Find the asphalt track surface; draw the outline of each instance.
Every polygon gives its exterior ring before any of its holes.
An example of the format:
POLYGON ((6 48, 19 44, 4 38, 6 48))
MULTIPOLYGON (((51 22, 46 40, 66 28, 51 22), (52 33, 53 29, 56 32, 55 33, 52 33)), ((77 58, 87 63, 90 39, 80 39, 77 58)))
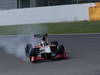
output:
POLYGON ((0 75, 100 75, 100 35, 98 34, 93 34, 87 35, 83 34, 85 35, 61 35, 63 36, 56 35, 50 36, 48 37, 52 40, 57 40, 61 43, 63 43, 66 48, 66 51, 68 51, 70 56, 70 59, 66 60, 57 61, 51 62, 46 62, 34 64, 32 64, 28 62, 26 62, 22 60, 21 59, 9 54, 5 53, 1 47, 0 50, 1 48, 0 53, 0 75))

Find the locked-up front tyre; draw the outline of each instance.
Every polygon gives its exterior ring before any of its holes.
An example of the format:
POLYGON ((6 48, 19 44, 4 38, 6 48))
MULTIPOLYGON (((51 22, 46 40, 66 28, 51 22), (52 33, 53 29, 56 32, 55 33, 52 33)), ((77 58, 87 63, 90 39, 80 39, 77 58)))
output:
POLYGON ((25 51, 26 57, 29 57, 30 53, 32 49, 32 44, 27 44, 25 48, 25 51))

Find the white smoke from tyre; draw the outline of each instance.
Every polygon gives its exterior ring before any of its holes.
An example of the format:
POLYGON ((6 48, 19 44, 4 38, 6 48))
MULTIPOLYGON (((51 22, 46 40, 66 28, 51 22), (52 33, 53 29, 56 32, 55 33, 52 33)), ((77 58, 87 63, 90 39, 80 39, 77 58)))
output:
POLYGON ((38 33, 42 33, 46 32, 46 28, 42 26, 36 26, 35 24, 34 28, 26 26, 21 28, 23 29, 18 32, 25 33, 26 33, 26 32, 30 34, 24 35, 25 34, 21 35, 2 35, 4 36, 0 35, 0 50, 3 50, 10 54, 12 54, 17 57, 22 58, 20 59, 26 60, 25 51, 26 44, 32 44, 33 46, 37 44, 39 41, 39 39, 34 38, 34 32, 35 34, 38 33))

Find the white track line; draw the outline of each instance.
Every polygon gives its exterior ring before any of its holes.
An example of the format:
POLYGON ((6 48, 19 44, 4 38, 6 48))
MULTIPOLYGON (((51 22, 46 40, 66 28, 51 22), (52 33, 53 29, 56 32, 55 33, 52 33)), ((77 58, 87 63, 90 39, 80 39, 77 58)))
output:
POLYGON ((56 35, 54 36, 59 35, 100 35, 100 33, 71 33, 67 34, 48 34, 51 35, 56 35))

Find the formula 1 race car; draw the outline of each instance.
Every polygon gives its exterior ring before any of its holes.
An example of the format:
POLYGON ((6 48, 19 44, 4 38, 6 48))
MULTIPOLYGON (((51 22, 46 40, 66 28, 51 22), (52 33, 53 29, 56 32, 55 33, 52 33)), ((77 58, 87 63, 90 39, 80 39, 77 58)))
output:
POLYGON ((40 46, 36 46, 33 48, 31 44, 27 44, 25 49, 26 53, 26 56, 29 58, 30 62, 35 62, 49 60, 54 60, 63 59, 67 59, 68 58, 68 54, 69 53, 65 52, 65 49, 63 45, 58 45, 58 42, 56 41, 52 41, 50 45, 49 44, 51 51, 52 52, 48 55, 47 55, 42 51, 44 50, 40 50, 40 46))
POLYGON ((28 56, 29 61, 33 63, 34 61, 34 63, 42 61, 46 61, 50 60, 50 61, 62 59, 67 59, 68 58, 68 54, 69 53, 65 52, 65 49, 63 45, 58 45, 60 44, 56 41, 51 41, 50 43, 46 45, 44 49, 43 50, 41 45, 37 45, 34 47, 32 47, 32 44, 27 44, 25 49, 26 55, 27 58, 28 56), (45 50, 46 48, 50 50, 49 54, 48 51, 46 54, 45 50))

